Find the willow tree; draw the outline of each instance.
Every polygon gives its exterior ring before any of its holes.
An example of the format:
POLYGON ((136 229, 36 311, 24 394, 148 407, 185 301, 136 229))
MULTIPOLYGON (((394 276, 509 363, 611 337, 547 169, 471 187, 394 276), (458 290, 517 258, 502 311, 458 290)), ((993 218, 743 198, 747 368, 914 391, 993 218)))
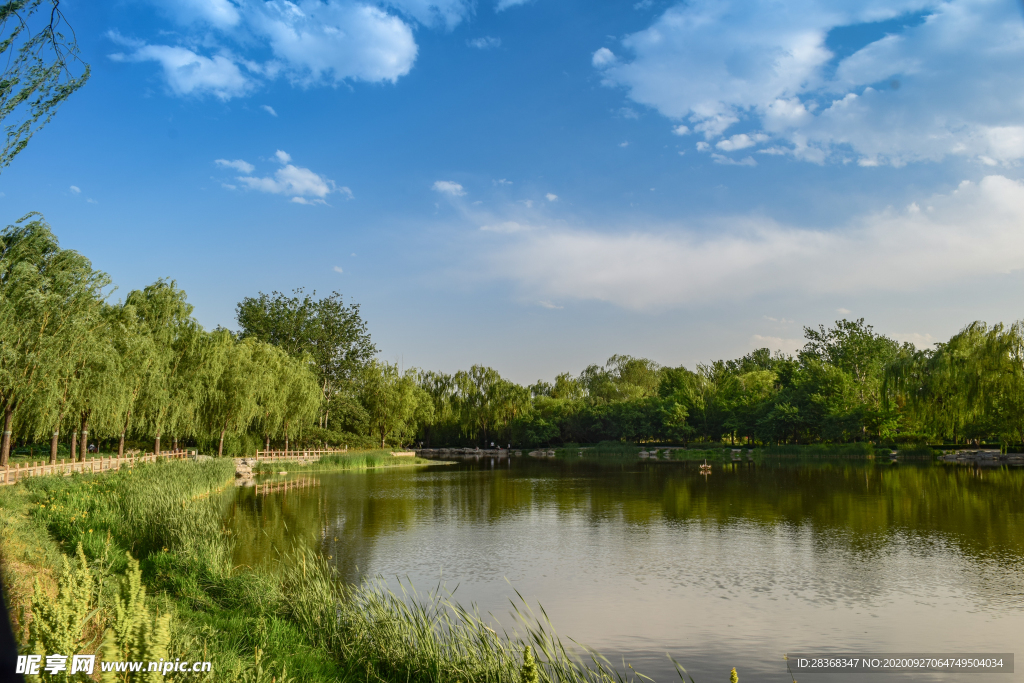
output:
POLYGON ((452 431, 458 428, 458 419, 456 405, 456 394, 457 390, 453 376, 445 373, 430 371, 425 371, 418 374, 418 383, 431 403, 430 420, 422 423, 423 433, 428 446, 432 443, 435 436, 443 438, 446 434, 450 437, 452 431))
POLYGON ((97 321, 77 347, 78 362, 71 379, 72 385, 69 404, 71 414, 77 418, 80 438, 79 461, 85 461, 91 427, 99 433, 108 435, 115 431, 119 415, 123 409, 124 397, 120 368, 121 360, 114 345, 111 332, 105 316, 97 315, 97 321))
POLYGON ((305 426, 314 424, 320 412, 323 398, 314 362, 308 355, 299 358, 289 357, 283 365, 283 372, 272 389, 281 393, 281 397, 284 407, 281 429, 285 440, 285 449, 287 451, 291 435, 298 432, 305 426))
POLYGON ((287 393, 284 389, 288 384, 292 370, 290 365, 291 357, 281 349, 266 343, 259 343, 253 350, 253 362, 269 375, 270 380, 253 396, 257 406, 254 421, 254 427, 264 439, 264 449, 269 451, 271 439, 281 432, 287 411, 287 393))
POLYGON ((25 148, 33 134, 50 121, 61 104, 89 79, 90 66, 81 61, 73 32, 69 41, 67 28, 59 8, 59 0, 13 0, 0 4, 0 59, 5 65, 0 81, 0 120, 4 121, 6 138, 0 157, 0 168, 4 168, 25 148))
POLYGON ((134 307, 128 304, 120 304, 106 309, 107 327, 117 357, 115 386, 117 390, 116 400, 113 404, 114 413, 112 417, 116 425, 114 433, 118 438, 118 457, 123 457, 126 436, 130 428, 133 414, 147 383, 152 377, 152 368, 156 358, 155 346, 148 328, 142 324, 134 307))
POLYGON ((254 340, 235 341, 227 331, 217 331, 211 335, 212 349, 206 360, 213 381, 209 388, 203 410, 209 431, 215 434, 219 433, 217 457, 223 456, 225 434, 245 431, 258 415, 260 404, 256 398, 269 390, 273 377, 266 366, 254 361, 254 350, 260 343, 254 340))
MULTIPOLYGON (((10 451, 14 413, 22 405, 33 405, 33 398, 52 394, 61 374, 73 366, 79 347, 91 332, 89 321, 95 317, 104 296, 103 289, 110 283, 106 274, 93 270, 89 261, 76 252, 62 249, 42 217, 37 214, 30 214, 0 233, 0 410, 3 416, 3 434, 0 443, 0 466, 6 466, 10 451)), ((37 427, 49 417, 42 409, 35 423, 37 427)))
POLYGON ((380 438, 381 448, 385 447, 388 436, 404 437, 415 431, 414 419, 420 398, 426 399, 426 395, 416 384, 414 370, 400 375, 398 365, 374 360, 365 366, 360 379, 360 399, 368 414, 371 432, 380 438))
POLYGON ((172 281, 160 280, 144 289, 131 292, 125 302, 131 306, 152 339, 154 358, 148 369, 148 376, 141 391, 138 404, 140 417, 154 437, 154 452, 160 454, 161 438, 165 430, 188 426, 186 419, 193 420, 201 386, 196 383, 193 376, 201 361, 204 332, 191 315, 193 307, 187 303, 185 293, 172 281))
POLYGON ((932 351, 904 352, 887 368, 885 383, 887 400, 901 404, 939 436, 950 437, 957 443, 961 437, 995 436, 1005 443, 1021 443, 1024 439, 1024 324, 1019 322, 1008 326, 998 324, 991 326, 975 321, 932 351))

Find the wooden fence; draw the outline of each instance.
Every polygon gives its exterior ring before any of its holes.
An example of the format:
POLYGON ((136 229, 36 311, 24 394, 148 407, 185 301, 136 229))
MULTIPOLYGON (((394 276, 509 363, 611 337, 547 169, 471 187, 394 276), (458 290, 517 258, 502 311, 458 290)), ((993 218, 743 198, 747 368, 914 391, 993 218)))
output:
POLYGON ((256 483, 255 488, 256 495, 267 495, 272 493, 281 492, 287 493, 290 490, 319 486, 319 479, 306 477, 279 482, 274 482, 263 484, 256 483))
POLYGON ((323 456, 329 455, 344 454, 348 452, 347 448, 343 449, 301 450, 265 450, 267 451, 257 450, 254 457, 258 460, 272 461, 287 461, 305 459, 318 459, 323 456))
POLYGON ((118 470, 122 467, 131 467, 138 463, 149 462, 154 462, 159 458, 167 458, 178 459, 187 457, 184 452, 169 452, 158 454, 145 454, 133 456, 118 457, 114 456, 104 457, 91 457, 84 461, 74 461, 68 462, 63 459, 59 463, 35 462, 30 465, 26 463, 13 464, 0 469, 0 486, 13 484, 27 477, 51 475, 69 475, 73 473, 93 473, 118 470))

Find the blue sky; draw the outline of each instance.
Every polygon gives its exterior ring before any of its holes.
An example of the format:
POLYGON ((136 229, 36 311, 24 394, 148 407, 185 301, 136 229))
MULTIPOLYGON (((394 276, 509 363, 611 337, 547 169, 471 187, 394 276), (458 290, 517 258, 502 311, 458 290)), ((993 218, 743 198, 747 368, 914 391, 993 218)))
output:
POLYGON ((880 331, 922 346, 945 338, 971 320, 1010 321, 1020 318, 1024 245, 1024 23, 1018 3, 987 0, 588 2, 568 0, 397 0, 386 4, 355 0, 161 0, 96 3, 62 2, 94 75, 0 177, 0 204, 9 223, 31 210, 43 211, 65 246, 83 251, 126 292, 165 275, 185 288, 202 324, 234 326, 234 303, 261 290, 337 290, 360 305, 385 359, 448 372, 482 362, 523 383, 626 353, 676 365, 739 355, 760 346, 794 350, 804 326, 862 315, 880 331))

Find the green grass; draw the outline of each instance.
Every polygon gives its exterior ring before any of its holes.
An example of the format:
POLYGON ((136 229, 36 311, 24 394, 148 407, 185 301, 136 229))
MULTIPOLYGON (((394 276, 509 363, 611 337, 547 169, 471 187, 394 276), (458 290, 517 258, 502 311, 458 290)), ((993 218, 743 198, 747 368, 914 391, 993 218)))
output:
POLYGON ((390 450, 358 451, 350 454, 341 454, 324 456, 318 461, 305 464, 294 461, 260 461, 254 471, 258 474, 272 474, 280 471, 295 472, 356 470, 387 467, 432 464, 438 464, 438 461, 429 460, 416 457, 393 457, 390 450))
MULTIPOLYGON (((26 587, 35 577, 52 587, 55 567, 81 543, 99 581, 97 622, 84 651, 94 648, 104 624, 112 619, 113 596, 128 566, 127 553, 139 559, 147 589, 163 612, 173 614, 170 655, 213 661, 213 672, 189 680, 264 683, 293 681, 518 682, 524 647, 531 644, 540 655, 540 681, 625 681, 597 654, 584 663, 571 656, 546 620, 537 619, 524 607, 512 632, 497 633, 485 622, 441 593, 419 595, 410 589, 397 596, 377 580, 358 586, 344 583, 323 557, 309 551, 281 559, 276 565, 256 569, 230 566, 232 538, 221 525, 225 508, 230 502, 234 465, 231 459, 200 461, 163 461, 105 474, 37 477, 0 490, 0 538, 17 631, 24 642, 24 619, 18 616, 28 603, 26 587)), ((379 466, 382 453, 345 455, 325 464, 342 469, 379 466)))

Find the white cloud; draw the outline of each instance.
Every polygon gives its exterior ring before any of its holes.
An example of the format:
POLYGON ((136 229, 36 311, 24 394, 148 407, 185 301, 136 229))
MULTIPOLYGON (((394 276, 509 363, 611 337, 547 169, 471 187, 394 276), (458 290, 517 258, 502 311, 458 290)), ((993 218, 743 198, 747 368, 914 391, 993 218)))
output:
POLYGON ((98 204, 98 201, 94 199, 90 198, 87 198, 87 203, 96 204, 98 204))
POLYGON ((394 82, 409 72, 416 58, 418 49, 410 27, 399 18, 373 6, 337 0, 305 0, 297 3, 285 2, 255 3, 248 19, 253 31, 267 40, 276 58, 282 61, 293 81, 306 85, 321 83, 338 83, 349 79, 373 82, 386 81, 394 82))
POLYGON ((965 182, 950 194, 931 197, 927 202, 935 211, 888 210, 853 221, 843 229, 818 230, 789 227, 761 218, 736 218, 715 233, 678 227, 621 234, 591 229, 542 228, 492 231, 507 233, 492 253, 501 254, 487 264, 489 274, 515 282, 531 300, 596 300, 631 309, 665 308, 695 303, 703 305, 793 292, 843 296, 875 292, 909 292, 976 279, 979 273, 1007 273, 1021 269, 1024 261, 1024 184, 995 174, 977 183, 965 182))
POLYGON ((335 272, 340 274, 344 272, 342 267, 338 266, 334 266, 332 270, 335 272))
POLYGON ((628 147, 630 143, 628 141, 624 141, 618 144, 619 147, 624 148, 628 147))
POLYGON ((703 141, 696 142, 696 149, 701 152, 710 151, 711 147, 708 143, 703 141))
POLYGON ((273 177, 238 177, 239 181, 250 188, 264 192, 280 194, 290 194, 300 196, 313 196, 321 198, 334 191, 334 183, 308 169, 288 164, 276 171, 273 177))
POLYGON ((498 0, 496 7, 496 12, 499 12, 514 6, 525 4, 531 0, 498 0))
POLYGON ((998 0, 764 0, 694 0, 668 8, 651 26, 622 40, 624 52, 633 55, 629 62, 618 59, 604 47, 592 58, 607 84, 625 88, 630 98, 715 139, 737 122, 749 120, 787 147, 794 157, 814 162, 860 160, 865 165, 896 165, 962 155, 1004 165, 1024 159, 1024 98, 1007 94, 1024 92, 1024 26, 1016 4, 998 0), (925 21, 892 33, 843 57, 829 51, 826 40, 831 29, 892 19, 916 12, 929 13, 925 21))
POLYGON ((501 44, 501 39, 489 36, 485 36, 467 41, 467 45, 479 49, 499 48, 501 44))
POLYGON ((559 199, 559 198, 556 194, 552 193, 548 193, 545 195, 546 199, 550 202, 553 202, 559 199))
POLYGON ((391 0, 387 3, 425 25, 436 25, 450 30, 460 23, 473 12, 473 3, 469 0, 391 0))
POLYGON ((456 196, 464 196, 466 193, 462 185, 456 182, 439 180, 433 184, 432 189, 437 192, 455 197, 456 196))
POLYGON ((70 185, 70 191, 74 194, 80 194, 81 192, 80 188, 74 185, 70 185))
POLYGON ((617 59, 613 52, 607 48, 603 47, 594 52, 592 58, 592 65, 598 68, 606 68, 616 63, 617 59))
POLYGON ((684 125, 679 125, 674 127, 672 132, 676 135, 682 136, 690 134, 690 130, 688 126, 684 125))
POLYGON ((135 62, 154 61, 159 63, 169 87, 174 94, 181 96, 211 94, 223 101, 246 94, 254 88, 254 82, 244 74, 230 55, 220 54, 210 57, 200 55, 187 48, 162 45, 151 45, 143 44, 132 52, 113 54, 109 57, 115 61, 130 61, 135 62))
POLYGON ((240 22, 241 16, 238 8, 229 0, 175 0, 161 3, 170 11, 180 23, 187 24, 197 22, 207 23, 221 29, 233 28, 240 22))
MULTIPOLYGON (((154 0, 192 32, 162 31, 162 35, 181 35, 180 45, 157 45, 123 38, 113 31, 108 34, 113 41, 134 48, 129 52, 110 55, 116 61, 156 61, 161 65, 170 90, 177 95, 210 94, 224 100, 251 93, 261 82, 283 75, 297 85, 334 85, 345 81, 394 82, 409 72, 418 54, 412 26, 397 15, 388 13, 385 5, 420 23, 451 29, 472 12, 471 0, 392 0, 379 6, 358 0, 264 0, 236 3, 229 0, 154 0), (198 46, 215 54, 200 54, 198 46), (235 51, 223 47, 233 43, 235 51)), ((274 116, 271 106, 262 107, 274 116)))
POLYGON ((738 134, 722 140, 715 145, 718 149, 728 152, 744 149, 755 145, 768 139, 768 136, 761 134, 755 134, 752 136, 745 134, 738 134))
POLYGON ((277 117, 278 115, 274 108, 269 105, 261 105, 261 108, 272 116, 277 117))
POLYGON ((558 310, 565 308, 548 301, 543 300, 536 303, 541 306, 547 309, 558 310))
MULTIPOLYGON (((273 175, 260 177, 251 175, 240 176, 236 179, 239 184, 248 189, 273 194, 293 195, 290 201, 300 204, 326 204, 325 196, 337 192, 351 199, 353 195, 348 187, 337 187, 335 182, 309 169, 291 164, 291 156, 282 150, 277 150, 274 158, 282 165, 273 175)), ((215 162, 222 167, 232 168, 243 173, 252 173, 256 167, 242 160, 231 161, 220 159, 215 162)))
POLYGON ((221 167, 232 168, 242 173, 250 174, 255 170, 255 166, 241 159, 236 160, 216 159, 215 163, 221 167))
POLYGON ((757 163, 753 158, 749 156, 742 159, 738 160, 719 154, 712 154, 711 156, 715 163, 725 165, 748 166, 752 167, 757 165, 757 163))

